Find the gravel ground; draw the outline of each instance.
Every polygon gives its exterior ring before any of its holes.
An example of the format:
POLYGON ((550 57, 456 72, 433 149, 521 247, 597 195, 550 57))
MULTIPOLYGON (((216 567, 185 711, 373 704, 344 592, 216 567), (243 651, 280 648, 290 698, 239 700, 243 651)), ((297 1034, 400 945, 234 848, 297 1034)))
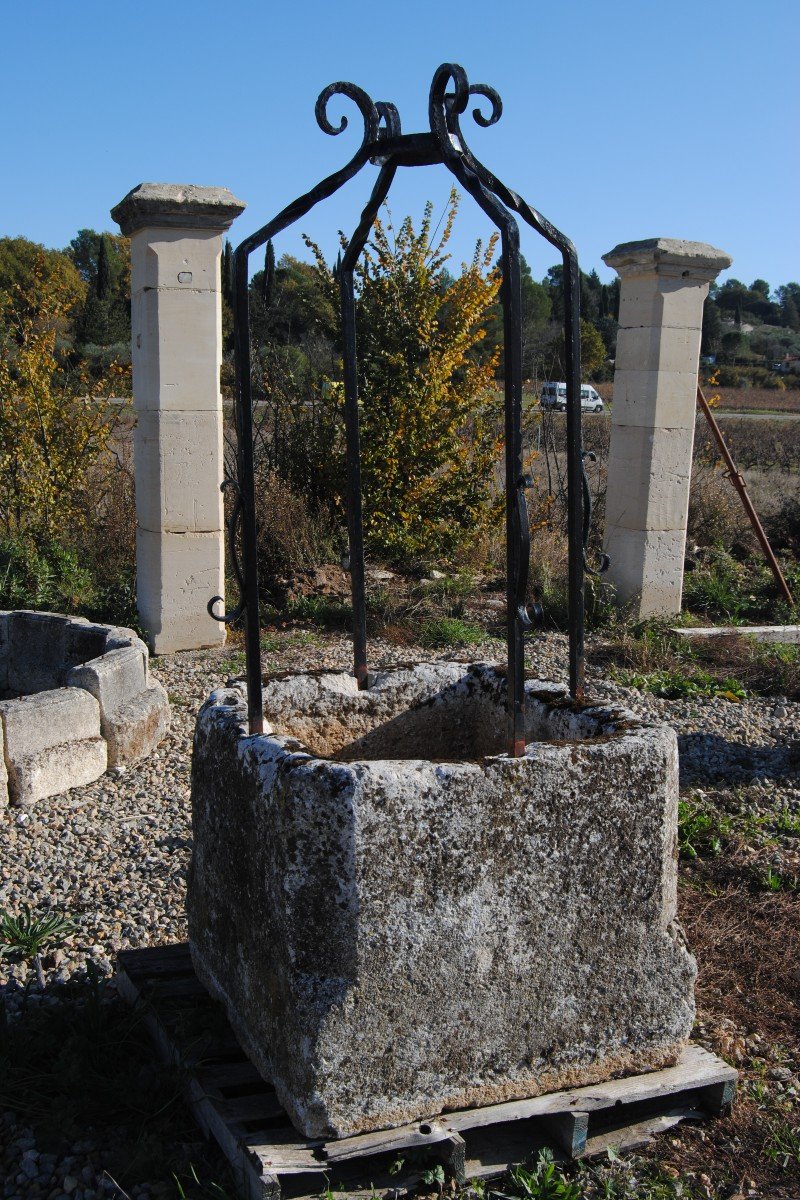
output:
MULTIPOLYGON (((90 786, 72 790, 27 810, 11 808, 0 814, 0 908, 15 912, 24 904, 69 915, 78 921, 79 931, 42 962, 47 989, 31 983, 27 967, 0 959, 0 983, 12 1024, 28 983, 26 1003, 57 1003, 58 985, 84 974, 88 959, 103 973, 110 973, 117 950, 185 940, 184 887, 190 852, 190 753, 195 714, 211 690, 242 670, 241 652, 226 650, 185 653, 155 660, 152 671, 167 689, 172 705, 172 728, 167 738, 147 760, 126 770, 113 770, 90 786)), ((800 705, 762 698, 733 703, 723 698, 661 699, 604 681, 590 668, 586 682, 589 696, 623 703, 642 715, 671 722, 680 737, 682 786, 706 790, 732 810, 762 817, 800 813, 800 705)), ((41 1154, 32 1131, 7 1114, 0 1122, 0 1178, 4 1200, 38 1196, 48 1200, 87 1200, 120 1193, 99 1165, 101 1148, 91 1141, 74 1143, 68 1155, 41 1154)), ((350 638, 293 631, 268 640, 266 668, 349 666, 350 638)), ((529 665, 544 679, 566 680, 566 639, 560 635, 542 635, 529 646, 529 665)), ((372 641, 372 660, 388 662, 438 656, 372 641)), ((466 659, 501 659, 505 651, 499 642, 492 642, 445 656, 466 659)), ((780 836, 774 853, 795 856, 788 839, 781 845, 780 836)), ((133 1198, 159 1194, 143 1187, 131 1190, 133 1198)))

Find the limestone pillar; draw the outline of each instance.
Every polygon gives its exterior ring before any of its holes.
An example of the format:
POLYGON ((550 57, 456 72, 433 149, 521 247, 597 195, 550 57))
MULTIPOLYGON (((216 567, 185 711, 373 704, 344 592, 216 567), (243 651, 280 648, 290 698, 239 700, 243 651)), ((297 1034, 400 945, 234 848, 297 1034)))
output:
POLYGON ((680 612, 696 405, 696 396, 703 307, 710 283, 733 260, 723 252, 705 244, 663 237, 621 244, 602 258, 621 276, 620 314, 616 356, 606 507, 605 549, 612 559, 608 576, 621 605, 631 605, 639 617, 680 612))
POLYGON ((224 642, 225 628, 209 616, 206 607, 211 596, 224 594, 224 552, 223 507, 220 485, 223 475, 222 407, 220 389, 222 346, 220 271, 222 235, 245 207, 227 189, 168 184, 143 184, 131 191, 111 212, 125 234, 131 236, 131 265, 133 388, 136 413, 135 450, 137 529, 137 600, 140 620, 155 653, 214 646, 224 642))

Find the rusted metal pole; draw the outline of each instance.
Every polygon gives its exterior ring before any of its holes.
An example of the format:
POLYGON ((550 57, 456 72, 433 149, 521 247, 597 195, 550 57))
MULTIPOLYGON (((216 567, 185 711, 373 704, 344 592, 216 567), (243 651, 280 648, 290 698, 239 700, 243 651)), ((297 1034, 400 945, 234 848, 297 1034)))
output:
POLYGON ((789 606, 793 607, 794 603, 793 598, 749 495, 745 481, 736 466, 717 422, 700 386, 697 387, 697 400, 705 416, 726 465, 728 477, 741 498, 743 505, 764 553, 765 557, 783 596, 789 606))

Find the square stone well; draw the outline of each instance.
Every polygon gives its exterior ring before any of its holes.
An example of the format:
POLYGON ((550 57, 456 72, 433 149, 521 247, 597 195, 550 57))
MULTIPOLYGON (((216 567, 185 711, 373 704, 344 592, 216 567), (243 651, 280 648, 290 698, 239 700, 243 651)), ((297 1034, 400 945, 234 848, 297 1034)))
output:
POLYGON ((377 671, 364 692, 347 673, 323 672, 287 675, 265 683, 265 734, 247 735, 245 698, 237 686, 214 692, 197 719, 192 778, 194 845, 188 896, 190 943, 198 976, 225 1006, 238 1039, 261 1073, 272 1081, 295 1126, 308 1137, 340 1137, 433 1116, 444 1109, 487 1105, 674 1063, 692 1028, 695 967, 676 922, 677 745, 674 731, 611 707, 574 706, 554 684, 527 683, 527 750, 521 759, 505 756, 505 678, 493 665, 440 662, 377 671))

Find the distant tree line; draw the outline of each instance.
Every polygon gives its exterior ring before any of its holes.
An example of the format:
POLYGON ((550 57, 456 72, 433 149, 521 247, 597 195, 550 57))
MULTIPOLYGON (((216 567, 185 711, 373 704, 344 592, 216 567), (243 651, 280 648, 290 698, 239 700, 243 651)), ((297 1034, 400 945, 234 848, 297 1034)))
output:
POLYGON ((59 291, 61 312, 57 334, 57 350, 71 365, 84 364, 93 378, 99 377, 113 363, 129 365, 131 356, 130 275, 130 240, 120 235, 82 229, 64 250, 48 249, 23 237, 0 238, 0 307, 4 301, 17 313, 24 309, 32 313, 43 303, 43 293, 59 291))
POLYGON ((773 290, 765 279, 755 279, 749 287, 733 277, 720 285, 712 285, 704 309, 701 353, 717 365, 719 381, 722 385, 800 386, 800 284, 792 281, 773 290))

